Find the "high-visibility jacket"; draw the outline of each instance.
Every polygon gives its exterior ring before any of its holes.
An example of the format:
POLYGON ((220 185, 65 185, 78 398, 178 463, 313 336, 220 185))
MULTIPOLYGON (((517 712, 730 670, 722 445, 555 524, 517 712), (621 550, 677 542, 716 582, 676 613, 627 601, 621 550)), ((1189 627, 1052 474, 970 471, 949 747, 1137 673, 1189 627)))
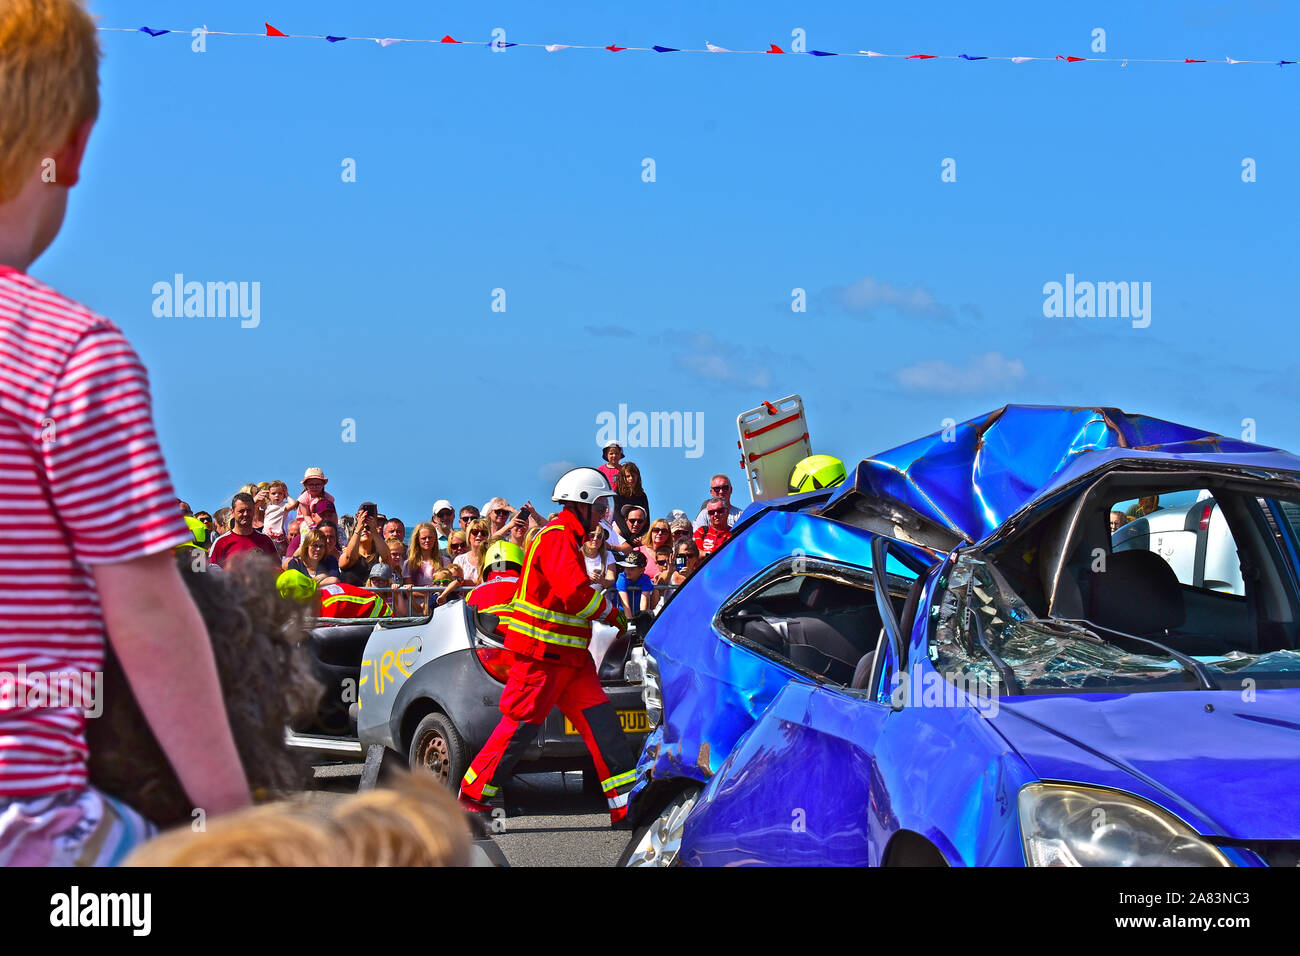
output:
POLYGON ((508 609, 518 585, 520 574, 515 571, 494 571, 489 573, 486 581, 472 589, 466 599, 466 603, 480 611, 497 614, 508 609))
POLYGON ((537 533, 529 545, 519 583, 509 609, 501 615, 506 647, 518 655, 575 665, 590 661, 589 648, 593 619, 616 625, 620 609, 609 597, 591 585, 581 551, 584 528, 569 510, 563 510, 537 533))
POLYGON ((392 609, 381 597, 363 588, 341 583, 322 585, 318 592, 320 604, 319 616, 337 618, 375 618, 392 616, 392 609))

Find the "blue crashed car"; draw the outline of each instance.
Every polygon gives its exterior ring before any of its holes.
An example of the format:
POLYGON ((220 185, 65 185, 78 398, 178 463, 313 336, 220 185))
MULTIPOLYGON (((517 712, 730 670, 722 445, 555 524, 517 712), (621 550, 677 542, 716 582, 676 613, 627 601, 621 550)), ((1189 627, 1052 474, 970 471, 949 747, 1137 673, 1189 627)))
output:
POLYGON ((754 505, 737 523, 735 536, 673 597, 648 637, 647 703, 655 726, 640 757, 632 812, 639 825, 621 861, 626 865, 1297 865, 1300 854, 1300 615, 1300 459, 1281 451, 1112 408, 1008 407, 865 460, 839 489, 754 505), (1241 587, 1212 586, 1204 570, 1228 559, 1241 566, 1241 587))

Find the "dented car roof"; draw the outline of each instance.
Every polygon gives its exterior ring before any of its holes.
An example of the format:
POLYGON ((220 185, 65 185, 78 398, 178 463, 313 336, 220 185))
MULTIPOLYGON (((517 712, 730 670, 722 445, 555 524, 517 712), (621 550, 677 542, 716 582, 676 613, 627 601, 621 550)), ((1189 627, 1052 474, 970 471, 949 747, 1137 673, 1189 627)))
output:
POLYGON ((1115 408, 1009 405, 863 460, 825 506, 826 513, 856 498, 891 499, 969 542, 982 541, 1025 507, 1078 479, 1124 459, 1193 462, 1263 474, 1300 473, 1300 458, 1278 449, 1115 408))

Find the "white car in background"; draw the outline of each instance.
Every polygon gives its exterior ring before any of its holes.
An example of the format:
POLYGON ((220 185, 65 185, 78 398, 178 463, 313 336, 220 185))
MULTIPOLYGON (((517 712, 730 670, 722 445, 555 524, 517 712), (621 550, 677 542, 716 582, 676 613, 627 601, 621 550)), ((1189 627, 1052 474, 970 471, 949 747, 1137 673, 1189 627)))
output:
MULTIPOLYGON (((1182 584, 1222 593, 1243 596, 1245 592, 1237 549, 1226 519, 1209 490, 1162 496, 1161 507, 1147 515, 1134 518, 1112 534, 1112 551, 1117 552, 1128 550, 1150 550, 1160 555, 1171 567, 1182 584), (1193 495, 1197 496, 1191 501, 1180 500, 1193 495)), ((1122 512, 1135 502, 1121 502, 1114 507, 1122 512)))

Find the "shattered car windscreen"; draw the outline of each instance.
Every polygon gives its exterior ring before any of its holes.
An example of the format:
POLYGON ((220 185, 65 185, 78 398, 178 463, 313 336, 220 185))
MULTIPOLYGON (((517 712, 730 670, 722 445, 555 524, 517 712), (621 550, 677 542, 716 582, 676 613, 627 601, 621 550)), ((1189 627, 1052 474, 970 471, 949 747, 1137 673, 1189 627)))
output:
MULTIPOLYGON (((1094 692, 1136 684, 1185 690, 1199 686, 1194 674, 1173 658, 1154 648, 1150 653, 1135 653, 1102 638, 1098 633, 1077 622, 1038 617, 1011 588, 989 559, 975 550, 961 553, 949 574, 942 603, 935 611, 936 621, 929 654, 937 670, 950 682, 962 684, 999 685, 1002 693, 1028 693, 1076 690, 1094 692), (997 657, 1006 670, 999 670, 997 657)), ((1248 679, 1300 687, 1300 651, 1283 649, 1255 655, 1239 651, 1196 658, 1219 689, 1237 689, 1248 679)))
POLYGON ((929 654, 937 669, 950 681, 1001 682, 1005 694, 1008 682, 980 641, 1004 662, 1022 693, 1068 689, 1095 691, 1138 682, 1168 683, 1171 689, 1188 689, 1198 685, 1194 676, 1168 656, 1132 653, 1105 641, 1079 624, 1037 617, 978 552, 965 552, 958 558, 948 576, 947 590, 939 607, 929 654))

